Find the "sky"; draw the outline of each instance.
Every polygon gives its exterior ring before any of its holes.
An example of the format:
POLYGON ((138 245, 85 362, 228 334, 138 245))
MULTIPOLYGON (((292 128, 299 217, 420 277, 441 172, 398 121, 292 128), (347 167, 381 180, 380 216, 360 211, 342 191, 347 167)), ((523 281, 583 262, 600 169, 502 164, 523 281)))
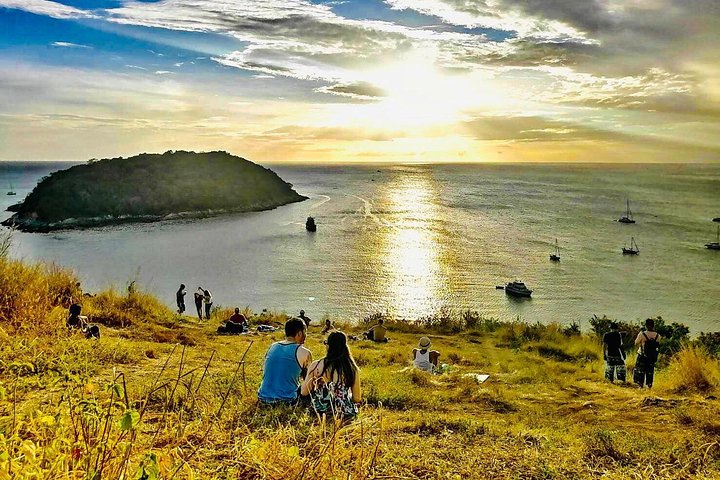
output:
POLYGON ((421 162, 720 162, 720 0, 4 0, 0 0, 0 160, 83 160, 171 150, 225 150, 258 162, 421 162))

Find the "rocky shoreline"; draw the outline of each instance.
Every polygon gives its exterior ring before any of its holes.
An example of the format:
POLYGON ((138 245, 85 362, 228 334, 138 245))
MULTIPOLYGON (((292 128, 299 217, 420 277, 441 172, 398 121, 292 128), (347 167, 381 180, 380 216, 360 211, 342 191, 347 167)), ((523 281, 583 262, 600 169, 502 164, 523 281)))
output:
MULTIPOLYGON (((152 223, 164 221, 199 219, 209 218, 227 215, 258 212, 272 210, 282 206, 304 201, 309 198, 301 195, 301 198, 275 204, 258 206, 248 209, 222 209, 181 212, 162 215, 129 215, 77 218, 71 218, 56 222, 45 222, 27 218, 18 218, 14 215, 2 222, 1 225, 28 233, 46 233, 63 230, 79 230, 135 223, 152 223)), ((9 208, 6 211, 16 211, 9 208)))

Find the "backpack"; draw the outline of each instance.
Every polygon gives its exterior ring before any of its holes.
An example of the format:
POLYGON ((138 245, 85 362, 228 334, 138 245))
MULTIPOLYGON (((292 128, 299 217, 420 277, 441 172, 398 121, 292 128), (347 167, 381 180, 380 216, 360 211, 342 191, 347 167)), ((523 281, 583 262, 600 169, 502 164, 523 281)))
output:
POLYGON ((646 340, 643 346, 643 354, 647 361, 651 364, 656 364, 658 357, 659 343, 657 339, 658 338, 657 334, 653 339, 649 338, 643 331, 643 335, 646 340))

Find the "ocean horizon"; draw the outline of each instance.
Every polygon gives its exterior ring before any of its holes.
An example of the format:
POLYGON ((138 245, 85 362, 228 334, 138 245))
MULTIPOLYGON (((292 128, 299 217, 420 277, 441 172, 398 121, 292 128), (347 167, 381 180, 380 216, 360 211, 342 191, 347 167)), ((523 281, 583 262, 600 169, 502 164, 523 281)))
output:
MULTIPOLYGON (((378 311, 413 320, 445 310, 472 310, 503 320, 522 319, 529 322, 579 323, 585 329, 591 315, 605 315, 630 322, 656 316, 689 325, 694 333, 717 329, 720 293, 717 277, 720 255, 703 247, 713 238, 717 224, 710 220, 720 215, 720 166, 715 164, 519 163, 386 164, 376 163, 326 165, 265 163, 310 200, 268 211, 191 220, 168 221, 41 234, 14 233, 13 255, 22 259, 49 261, 77 270, 86 291, 92 292, 111 286, 121 289, 133 279, 172 306, 177 285, 184 282, 191 291, 200 286, 212 290, 216 305, 275 310, 295 314, 303 307, 313 319, 327 316, 355 321, 378 311), (494 287, 515 280, 524 281, 533 291, 532 300, 516 300, 494 287), (628 199, 637 224, 627 226, 617 222, 628 199), (641 251, 636 257, 623 256, 621 249, 634 236, 641 251), (313 234, 305 231, 304 222, 309 215, 315 217, 319 230, 313 234), (557 237, 562 261, 549 262, 557 237)), ((0 162, 0 185, 11 185, 18 195, 0 199, 2 209, 24 198, 44 175, 80 162, 0 162)))

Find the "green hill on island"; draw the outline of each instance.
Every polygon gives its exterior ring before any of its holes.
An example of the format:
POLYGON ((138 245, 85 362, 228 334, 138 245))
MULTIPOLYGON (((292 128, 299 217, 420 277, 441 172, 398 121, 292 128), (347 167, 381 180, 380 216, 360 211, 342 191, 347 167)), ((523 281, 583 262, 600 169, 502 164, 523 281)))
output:
POLYGON ((182 151, 169 151, 163 154, 142 154, 128 158, 118 158, 95 160, 54 173, 42 180, 20 205, 15 208, 16 213, 2 224, 13 225, 24 231, 45 231, 140 221, 152 221, 178 217, 198 217, 233 212, 243 212, 265 210, 306 199, 271 170, 239 157, 221 151, 202 153, 182 151))

